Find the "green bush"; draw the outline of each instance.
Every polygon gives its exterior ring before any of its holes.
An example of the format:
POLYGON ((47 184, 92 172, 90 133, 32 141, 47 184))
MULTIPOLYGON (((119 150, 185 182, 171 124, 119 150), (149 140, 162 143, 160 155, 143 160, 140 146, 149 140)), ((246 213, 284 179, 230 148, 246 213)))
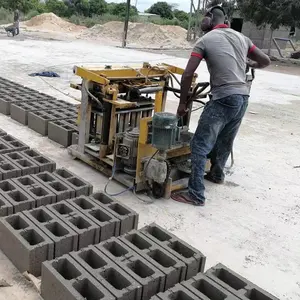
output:
POLYGON ((40 14, 37 10, 31 10, 26 14, 25 19, 28 20, 40 14))
POLYGON ((10 10, 0 7, 0 24, 8 24, 13 22, 13 14, 10 10))

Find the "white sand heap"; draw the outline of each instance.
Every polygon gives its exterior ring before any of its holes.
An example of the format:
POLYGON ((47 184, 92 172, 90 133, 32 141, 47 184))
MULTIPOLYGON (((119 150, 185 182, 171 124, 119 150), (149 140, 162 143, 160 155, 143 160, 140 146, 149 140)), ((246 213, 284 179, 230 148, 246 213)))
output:
MULTIPOLYGON (((128 41, 129 45, 137 45, 142 47, 155 48, 188 48, 191 46, 189 42, 186 41, 187 31, 183 28, 179 26, 170 26, 168 25, 162 26, 150 23, 129 23, 128 36, 128 41)), ((94 39, 102 39, 117 41, 121 41, 124 27, 124 23, 115 21, 109 22, 103 25, 96 25, 89 29, 88 29, 81 34, 81 37, 85 38, 94 39)))
POLYGON ((33 27, 31 28, 35 30, 46 31, 50 31, 71 32, 79 32, 87 28, 83 26, 79 26, 66 21, 52 13, 45 13, 34 17, 28 21, 24 22, 24 25, 28 27, 33 27))

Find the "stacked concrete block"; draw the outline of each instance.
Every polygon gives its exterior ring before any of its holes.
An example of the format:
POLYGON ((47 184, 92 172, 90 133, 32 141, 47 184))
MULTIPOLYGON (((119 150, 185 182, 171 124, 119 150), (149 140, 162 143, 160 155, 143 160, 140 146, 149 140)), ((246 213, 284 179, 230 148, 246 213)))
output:
POLYGON ((136 230, 132 230, 129 234, 119 237, 119 240, 126 244, 130 248, 143 257, 158 269, 165 275, 165 283, 164 290, 165 290, 184 280, 185 280, 187 267, 185 264, 163 248, 159 246, 140 232, 136 230))
MULTIPOLYGON (((1 155, 0 156, 0 180, 3 180, 17 177, 21 176, 21 170, 15 165, 10 161, 9 161, 6 159, 1 155)), ((1 142, 0 145, 1 147, 1 142)))
POLYGON ((5 130, 0 129, 0 136, 3 136, 8 134, 4 131, 5 130))
POLYGON ((0 217, 8 216, 9 215, 13 214, 13 206, 1 193, 0 196, 0 217))
POLYGON ((42 273, 41 294, 44 300, 75 300, 84 299, 91 300, 95 299, 108 300, 115 300, 115 297, 101 284, 82 267, 69 255, 65 255, 58 259, 49 262, 45 262, 42 267, 42 273))
POLYGON ((28 115, 28 124, 29 128, 30 128, 44 136, 48 136, 48 125, 49 121, 61 120, 65 119, 69 119, 73 118, 76 119, 77 115, 76 111, 73 111, 69 109, 57 109, 59 110, 51 111, 47 111, 29 112, 28 115))
POLYGON ((39 166, 20 152, 9 152, 11 153, 3 154, 3 157, 9 161, 11 161, 15 166, 21 170, 21 176, 38 173, 39 171, 39 166))
POLYGON ((85 181, 81 178, 77 176, 73 173, 65 168, 62 168, 55 171, 54 171, 53 175, 65 183, 73 189, 75 190, 75 197, 78 197, 82 195, 88 195, 92 194, 93 190, 93 186, 89 183, 85 181))
POLYGON ((225 266, 221 264, 219 264, 214 267, 208 270, 205 274, 209 278, 229 292, 234 295, 239 299, 244 300, 279 300, 278 298, 272 295, 267 292, 235 272, 225 266))
POLYGON ((72 135, 78 131, 76 121, 73 117, 72 119, 66 120, 58 120, 49 122, 48 129, 48 138, 56 142, 65 147, 71 146, 72 142, 72 135))
POLYGON ((138 214, 125 205, 123 204, 111 197, 102 192, 98 192, 100 193, 94 193, 91 197, 92 200, 98 205, 99 205, 104 208, 110 213, 120 220, 121 221, 120 234, 121 235, 133 229, 137 229, 138 223, 138 214))
POLYGON ((21 152, 22 154, 23 155, 28 158, 32 161, 39 167, 39 171, 37 172, 43 172, 47 171, 51 173, 52 172, 56 169, 56 163, 43 155, 41 153, 34 149, 29 149, 21 152))
POLYGON ((165 277, 164 273, 157 268, 144 258, 138 254, 120 240, 114 237, 110 239, 95 246, 99 250, 112 261, 119 265, 122 269, 138 282, 142 287, 141 300, 148 300, 154 295, 165 290, 165 277))
POLYGON ((0 245, 3 252, 21 272, 27 271, 32 274, 38 276, 40 275, 41 262, 54 258, 54 244, 43 232, 22 214, 21 213, 13 215, 0 219, 0 245))
POLYGON ((189 245, 171 233, 154 223, 139 230, 146 236, 175 256, 187 265, 187 273, 185 278, 186 280, 194 276, 199 272, 204 272, 206 257, 198 250, 189 245))
POLYGON ((3 154, 16 151, 20 151, 29 149, 29 147, 25 144, 19 140, 10 135, 5 135, 0 137, 0 154, 3 154))
POLYGON ((84 196, 79 197, 74 199, 67 200, 71 205, 84 214, 95 223, 97 224, 100 230, 100 242, 108 239, 111 237, 120 235, 120 225, 121 221, 108 211, 101 206, 97 205, 94 201, 89 198, 84 196))

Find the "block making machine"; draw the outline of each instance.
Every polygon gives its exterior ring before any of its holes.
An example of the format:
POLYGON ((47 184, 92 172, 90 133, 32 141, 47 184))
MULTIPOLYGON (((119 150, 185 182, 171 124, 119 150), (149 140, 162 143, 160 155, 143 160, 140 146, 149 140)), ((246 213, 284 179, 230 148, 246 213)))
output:
POLYGON ((78 114, 79 137, 78 144, 69 147, 69 152, 72 156, 81 160, 118 181, 134 191, 151 190, 154 198, 169 197, 172 191, 187 188, 188 178, 191 171, 190 160, 190 142, 193 135, 189 130, 193 102, 202 102, 208 96, 205 90, 209 87, 209 83, 196 83, 197 74, 194 75, 192 87, 189 95, 190 99, 189 105, 190 109, 187 115, 179 120, 175 114, 165 112, 166 101, 168 101, 168 93, 172 92, 179 98, 180 90, 175 87, 175 82, 179 83, 179 78, 185 70, 168 64, 152 65, 145 63, 140 67, 118 67, 107 66, 101 69, 74 67, 74 73, 83 79, 81 84, 72 84, 72 88, 81 89, 81 103, 78 114))

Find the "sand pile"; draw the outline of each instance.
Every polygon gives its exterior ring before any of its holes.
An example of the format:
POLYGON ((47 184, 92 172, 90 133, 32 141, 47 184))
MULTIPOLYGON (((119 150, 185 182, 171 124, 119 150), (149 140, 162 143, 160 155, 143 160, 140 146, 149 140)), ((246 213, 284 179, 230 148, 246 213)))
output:
POLYGON ((69 32, 79 32, 87 28, 83 26, 79 26, 66 21, 52 13, 45 13, 34 17, 28 21, 24 22, 24 25, 31 28, 35 30, 46 31, 50 31, 69 32))
MULTIPOLYGON (((191 45, 186 41, 187 32, 184 28, 177 26, 162 26, 150 23, 130 23, 128 33, 128 44, 130 45, 151 48, 187 48, 191 45)), ((82 37, 92 39, 103 39, 115 41, 121 41, 123 33, 124 23, 115 21, 113 22, 109 22, 103 25, 96 25, 91 28, 86 30, 81 36, 82 37)))

